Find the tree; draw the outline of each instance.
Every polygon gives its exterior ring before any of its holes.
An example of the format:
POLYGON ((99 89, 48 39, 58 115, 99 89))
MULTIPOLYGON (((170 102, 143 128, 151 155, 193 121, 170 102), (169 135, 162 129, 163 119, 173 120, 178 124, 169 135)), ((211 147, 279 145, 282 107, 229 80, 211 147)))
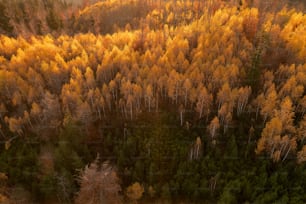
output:
POLYGON ((117 94, 118 90, 117 89, 117 85, 115 81, 113 80, 112 79, 109 83, 109 89, 112 94, 113 101, 114 99, 117 103, 117 94))
POLYGON ((101 94, 104 98, 106 103, 108 106, 109 111, 112 111, 112 97, 110 93, 109 88, 106 84, 103 84, 101 92, 101 94))
POLYGON ((8 189, 7 188, 7 183, 8 179, 7 175, 1 172, 0 173, 0 203, 11 203, 11 202, 8 197, 7 194, 8 189))
POLYGON ((144 189, 142 185, 141 185, 137 182, 135 182, 135 183, 129 186, 126 191, 126 196, 131 200, 136 203, 137 203, 137 199, 138 201, 142 196, 144 192, 144 189))
POLYGON ((43 122, 53 128, 58 128, 60 124, 61 118, 62 120, 61 109, 60 104, 57 96, 52 94, 48 91, 43 95, 43 98, 41 102, 41 107, 43 107, 42 113, 43 115, 43 122))
POLYGON ((202 117, 204 114, 208 119, 208 116, 210 112, 211 107, 213 99, 213 98, 212 94, 209 94, 207 88, 203 86, 200 86, 198 89, 199 93, 197 98, 196 109, 196 110, 199 114, 199 118, 203 118, 202 117))
POLYGON ((79 107, 77 108, 77 112, 76 119, 86 125, 86 124, 90 124, 88 123, 92 122, 92 114, 91 109, 88 103, 86 101, 82 103, 81 103, 79 107))
POLYGON ((100 91, 98 88, 95 88, 95 90, 92 89, 88 91, 87 96, 87 101, 90 101, 91 107, 91 108, 96 114, 100 120, 102 119, 101 110, 103 111, 103 114, 105 118, 106 114, 105 110, 106 104, 105 100, 100 91))
POLYGON ((226 103, 222 104, 222 105, 218 111, 218 118, 220 118, 220 124, 223 125, 225 124, 225 120, 228 113, 231 113, 230 109, 229 111, 228 103, 226 103))
POLYGON ((73 80, 71 79, 69 84, 65 84, 62 88, 61 93, 62 108, 64 113, 69 113, 73 115, 78 109, 78 106, 82 103, 81 96, 81 89, 79 85, 76 80, 73 80))
POLYGON ((306 137, 306 116, 304 116, 301 121, 300 120, 299 126, 297 130, 298 139, 300 140, 302 144, 304 144, 304 140, 306 137))
POLYGON ((190 152, 190 160, 194 160, 192 159, 198 160, 200 158, 202 149, 202 142, 200 137, 197 137, 196 140, 192 146, 190 152))
POLYGON ((306 111, 306 95, 301 99, 299 101, 298 108, 297 108, 300 113, 301 113, 302 117, 305 115, 306 111))
POLYGON ((16 118, 12 117, 11 118, 5 117, 5 122, 8 123, 9 127, 9 130, 14 133, 16 133, 21 136, 23 133, 23 129, 22 131, 23 125, 23 121, 21 117, 16 118))
POLYGON ((48 25, 51 30, 57 30, 61 28, 62 26, 62 22, 58 15, 56 14, 54 9, 52 8, 51 8, 47 16, 46 15, 46 20, 48 25))
POLYGON ((255 117, 256 121, 258 118, 259 113, 261 108, 262 108, 263 104, 263 103, 265 100, 264 94, 262 93, 258 95, 256 99, 254 99, 253 103, 252 101, 252 106, 255 107, 255 114, 256 112, 255 117))
POLYGON ((10 23, 10 18, 8 16, 6 11, 6 7, 4 2, 0 2, 0 33, 4 32, 3 31, 7 34, 12 35, 13 28, 11 24, 10 23))
POLYGON ((152 198, 155 196, 156 192, 152 186, 149 186, 148 191, 149 196, 152 198))
POLYGON ((281 88, 279 92, 279 95, 282 97, 290 96, 294 101, 298 100, 302 95, 303 97, 304 87, 304 86, 300 84, 299 85, 295 76, 291 76, 284 84, 281 88))
POLYGON ((189 78, 185 79, 185 80, 183 84, 184 92, 185 92, 184 97, 184 106, 187 107, 188 96, 191 88, 192 88, 192 84, 189 78))
POLYGON ((300 164, 306 161, 306 145, 304 145, 302 149, 302 150, 297 153, 297 162, 300 164))
POLYGON ((42 110, 40 106, 39 106, 36 102, 32 103, 30 114, 32 118, 33 117, 36 122, 37 120, 37 124, 38 123, 42 122, 42 110))
POLYGON ((291 18, 290 19, 282 30, 280 34, 280 35, 286 42, 286 48, 294 52, 295 55, 297 59, 305 59, 306 55, 305 46, 304 46, 300 43, 299 42, 300 37, 304 35, 305 35, 305 28, 304 30, 306 16, 301 12, 299 13, 292 13, 289 17, 291 18))
POLYGON ((273 144, 275 146, 273 139, 276 135, 277 136, 279 137, 281 134, 283 129, 281 120, 279 118, 275 117, 276 118, 272 118, 271 121, 268 122, 262 132, 261 137, 258 142, 256 152, 258 154, 264 151, 271 151, 271 155, 273 155, 275 148, 273 148, 273 144))
POLYGON ((133 95, 128 95, 126 102, 127 107, 129 107, 130 111, 130 119, 133 120, 133 109, 134 99, 133 95))
POLYGON ((85 74, 84 74, 86 82, 86 87, 88 90, 91 89, 95 88, 95 84, 96 84, 93 71, 92 70, 90 67, 87 67, 86 70, 85 74))
POLYGON ((245 111, 246 106, 248 102, 249 98, 251 94, 251 88, 248 86, 249 87, 245 87, 239 88, 238 92, 237 109, 237 114, 238 116, 245 111))
POLYGON ((152 87, 149 83, 149 85, 147 85, 145 95, 146 99, 148 102, 148 109, 150 113, 151 111, 151 103, 153 95, 153 92, 152 87))
POLYGON ((183 126, 184 120, 183 113, 185 112, 185 108, 181 103, 178 109, 180 117, 180 125, 183 126))
POLYGON ((84 170, 82 170, 79 176, 78 181, 80 185, 80 189, 75 200, 76 204, 91 203, 104 203, 117 204, 122 202, 119 193, 122 190, 119 184, 119 180, 116 173, 115 168, 110 165, 109 163, 105 162, 99 168, 99 156, 97 159, 89 165, 86 166, 84 170))
POLYGON ((220 109, 223 103, 224 103, 230 100, 231 94, 231 89, 228 83, 225 83, 219 91, 217 95, 218 107, 218 109, 220 109))
POLYGON ((264 124, 266 120, 273 115, 274 111, 278 101, 277 98, 277 92, 276 92, 274 84, 268 89, 268 90, 265 96, 265 100, 263 102, 261 112, 260 112, 261 114, 264 118, 264 124))
MULTIPOLYGON (((136 84, 134 84, 132 90, 133 88, 133 94, 135 98, 136 110, 138 113, 141 109, 142 100, 143 94, 143 90, 141 86, 142 85, 136 84)), ((153 100, 151 99, 149 100, 152 100, 149 105, 155 104, 154 103, 154 97, 153 100)), ((149 91, 149 96, 151 95, 152 98, 153 94, 154 93, 150 94, 150 90, 146 90, 149 91)))
POLYGON ((284 134, 287 132, 285 127, 284 127, 280 118, 278 117, 273 117, 266 125, 262 132, 261 137, 258 142, 257 144, 256 153, 259 154, 264 151, 268 153, 273 160, 274 162, 278 162, 281 158, 283 162, 287 157, 290 152, 294 152, 296 150, 297 146, 296 137, 289 134, 284 134))
POLYGON ((179 92, 181 87, 182 77, 182 75, 174 70, 175 69, 171 70, 167 83, 168 89, 168 96, 172 99, 173 103, 175 100, 175 105, 176 103, 177 105, 180 92, 179 92))
POLYGON ((250 42, 254 42, 253 41, 256 35, 258 27, 259 20, 258 15, 258 9, 254 8, 250 9, 248 9, 244 12, 246 12, 245 16, 246 15, 243 20, 243 30, 245 34, 245 35, 250 42))
POLYGON ((275 116, 279 118, 281 120, 283 128, 283 132, 289 133, 292 134, 296 131, 293 123, 295 114, 294 111, 292 102, 290 98, 289 97, 285 97, 287 98, 284 98, 280 105, 280 109, 278 112, 276 109, 275 114, 275 116))
POLYGON ((218 130, 220 127, 220 125, 219 120, 217 116, 216 115, 210 123, 208 127, 210 134, 212 138, 213 139, 214 139, 216 135, 218 130))
POLYGON ((224 124, 224 135, 227 131, 229 126, 232 121, 232 113, 230 112, 228 112, 225 117, 224 124))

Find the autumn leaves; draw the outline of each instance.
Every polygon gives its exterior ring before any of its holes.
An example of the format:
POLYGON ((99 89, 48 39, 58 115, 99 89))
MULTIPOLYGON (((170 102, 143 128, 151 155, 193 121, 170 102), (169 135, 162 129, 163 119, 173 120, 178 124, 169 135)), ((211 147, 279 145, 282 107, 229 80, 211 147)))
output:
MULTIPOLYGON (((181 125, 184 126, 186 112, 192 113, 192 120, 204 119, 207 131, 203 132, 216 141, 218 134, 226 134, 231 125, 243 115, 247 116, 264 125, 257 147, 257 153, 265 152, 275 161, 286 160, 290 154, 299 151, 299 161, 303 161, 305 147, 302 148, 305 135, 304 129, 306 104, 305 93, 306 70, 305 65, 305 46, 301 46, 305 30, 305 15, 284 10, 276 14, 272 18, 268 15, 259 22, 258 9, 244 9, 238 12, 236 8, 226 7, 210 15, 204 12, 203 17, 188 24, 159 26, 157 30, 150 30, 148 25, 142 30, 120 32, 104 36, 89 34, 81 34, 71 37, 63 35, 57 38, 49 36, 36 37, 26 40, 21 37, 16 39, 0 36, 0 49, 1 107, 6 112, 1 112, 1 117, 11 132, 21 135, 30 130, 39 130, 41 126, 48 125, 52 128, 59 128, 68 117, 86 126, 96 121, 102 121, 116 115, 126 120, 133 120, 144 111, 149 113, 177 109, 181 125), (292 64, 281 64, 276 58, 271 60, 272 67, 267 68, 265 64, 251 62, 255 55, 260 58, 270 49, 280 49, 283 44, 293 58, 292 64), (261 80, 254 91, 250 85, 248 77, 249 69, 256 69, 261 80), (260 47, 260 55, 256 54, 260 47), (286 20, 284 16, 291 17, 286 20)), ((172 22, 171 13, 167 20, 172 22)), ((152 16, 148 15, 148 23, 152 16)))
MULTIPOLYGON (((305 130, 305 103, 304 105, 305 97, 304 93, 305 81, 305 65, 300 65, 297 67, 294 65, 289 66, 281 66, 274 75, 269 71, 264 74, 265 78, 265 85, 266 89, 265 94, 260 94, 256 99, 258 104, 262 103, 260 112, 264 120, 264 122, 267 121, 263 130, 257 146, 256 152, 259 153, 266 151, 275 162, 280 160, 285 161, 290 153, 294 153, 299 150, 299 144, 304 145, 305 130)), ((303 161, 304 147, 297 153, 298 157, 298 161, 303 161)))

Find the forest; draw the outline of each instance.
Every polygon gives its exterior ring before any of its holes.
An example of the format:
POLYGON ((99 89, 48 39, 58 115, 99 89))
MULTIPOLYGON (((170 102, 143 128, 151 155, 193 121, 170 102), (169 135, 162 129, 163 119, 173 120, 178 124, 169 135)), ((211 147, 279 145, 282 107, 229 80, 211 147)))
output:
POLYGON ((91 204, 208 203, 306 203, 306 1, 290 0, 97 0, 70 1, 60 0, 0 0, 0 203, 36 203, 49 204, 62 203, 91 204))

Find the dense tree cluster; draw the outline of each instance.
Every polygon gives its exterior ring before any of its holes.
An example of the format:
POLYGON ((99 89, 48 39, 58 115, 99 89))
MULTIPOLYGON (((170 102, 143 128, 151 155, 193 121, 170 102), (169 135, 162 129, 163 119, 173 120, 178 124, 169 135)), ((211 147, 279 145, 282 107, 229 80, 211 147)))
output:
POLYGON ((50 33, 55 36, 63 34, 73 35, 79 32, 91 32, 99 34, 113 33, 120 29, 124 29, 127 25, 135 28, 140 26, 140 19, 145 18, 149 11, 155 7, 148 6, 148 2, 135 0, 113 1, 94 1, 82 0, 82 3, 74 1, 62 0, 14 0, 10 1, 6 0, 0 0, 0 33, 5 35, 16 36, 21 35, 25 37, 29 37, 32 35, 44 35, 50 33))
MULTIPOLYGON (((144 196, 148 201, 161 198, 165 200, 178 199, 217 201, 226 203, 255 202, 305 202, 306 179, 302 178, 306 159, 306 54, 305 39, 306 15, 302 12, 271 4, 269 8, 245 2, 239 6, 234 2, 196 1, 119 1, 99 2, 85 8, 75 17, 77 30, 90 33, 70 36, 65 34, 55 37, 51 35, 9 37, 0 35, 0 132, 2 141, 0 161, 1 171, 11 186, 23 185, 24 190, 31 185, 32 199, 47 200, 57 199, 61 202, 71 202, 75 199, 79 203, 89 199, 99 202, 103 199, 121 199, 118 194, 123 187, 123 194, 133 202, 144 196), (94 159, 97 151, 100 155, 100 161, 109 160, 116 168, 109 164, 100 165, 97 160, 82 171, 79 181, 74 179, 79 169, 94 159), (102 7, 109 12, 97 15, 102 7), (130 11, 136 16, 128 16, 130 11), (104 192, 105 188, 114 190, 104 192), (104 35, 98 33, 113 33, 104 35)), ((45 15, 48 26, 41 23, 41 29, 54 30, 65 28, 64 23, 54 13, 57 9, 50 7, 47 13, 31 13, 35 15, 45 15)), ((18 25, 32 29, 32 20, 37 18, 30 16, 18 25)), ((9 199, 9 194, 3 195, 0 190, 0 199, 9 199)), ((3 21, 7 16, 0 14, 0 28, 3 21)))

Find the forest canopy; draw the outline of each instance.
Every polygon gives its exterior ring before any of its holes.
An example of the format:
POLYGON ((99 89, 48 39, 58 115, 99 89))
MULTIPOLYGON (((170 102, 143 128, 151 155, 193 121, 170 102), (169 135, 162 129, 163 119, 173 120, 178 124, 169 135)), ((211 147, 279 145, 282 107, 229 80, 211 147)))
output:
POLYGON ((0 0, 0 88, 0 201, 15 202, 20 201, 46 203, 127 203, 181 202, 208 203, 306 203, 306 185, 305 168, 306 154, 306 16, 303 4, 293 1, 222 1, 196 0, 174 1, 130 1, 126 0, 84 1, 79 6, 63 1, 18 0, 9 2, 0 0))

